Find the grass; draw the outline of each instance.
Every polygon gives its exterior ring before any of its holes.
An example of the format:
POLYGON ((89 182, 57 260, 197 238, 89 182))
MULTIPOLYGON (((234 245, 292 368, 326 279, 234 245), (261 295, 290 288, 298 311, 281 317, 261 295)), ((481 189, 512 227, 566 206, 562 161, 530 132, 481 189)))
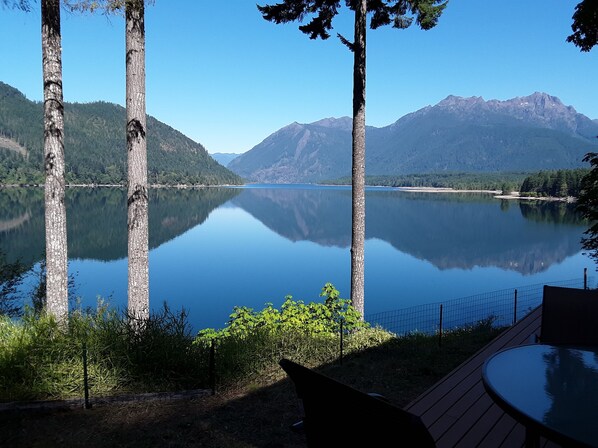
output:
MULTIPOLYGON (((28 413, 0 414, 0 446, 24 447, 67 446, 103 447, 116 446, 145 447, 149 446, 206 447, 290 447, 306 446, 303 437, 289 430, 289 426, 299 418, 296 396, 290 382, 269 361, 260 367, 267 370, 241 373, 238 377, 228 377, 231 381, 214 396, 199 399, 106 405, 88 410, 76 410, 50 414, 28 413)), ((327 349, 321 351, 321 357, 315 363, 319 371, 363 391, 381 393, 397 406, 404 406, 486 344, 500 332, 487 323, 447 333, 440 348, 437 338, 418 335, 401 338, 385 338, 374 343, 354 340, 355 350, 345 358, 342 366, 325 354, 327 349)), ((298 357, 288 356, 305 364, 304 351, 298 343, 293 349, 298 357)), ((273 349, 267 359, 279 356, 281 352, 273 349)))
POLYGON ((53 318, 44 315, 38 316, 29 310, 19 321, 0 316, 0 401, 39 399, 62 399, 83 396, 83 348, 86 347, 91 394, 97 396, 131 392, 144 392, 196 388, 206 384, 207 371, 197 367, 205 365, 205 351, 192 344, 194 339, 184 312, 173 313, 165 306, 161 312, 153 315, 139 328, 125 316, 101 306, 97 311, 76 311, 69 316, 68 328, 62 328, 53 318))

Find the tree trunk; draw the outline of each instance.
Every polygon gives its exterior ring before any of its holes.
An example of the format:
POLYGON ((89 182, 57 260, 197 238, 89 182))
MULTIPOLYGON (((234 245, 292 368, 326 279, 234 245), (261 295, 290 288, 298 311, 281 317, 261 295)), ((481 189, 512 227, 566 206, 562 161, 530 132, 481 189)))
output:
POLYGON ((67 232, 66 228, 64 138, 64 113, 62 83, 61 41, 60 18, 60 0, 41 0, 44 102, 44 155, 45 177, 45 217, 47 282, 46 287, 46 302, 47 312, 55 317, 60 322, 66 322, 68 314, 67 232))
POLYGON ((146 131, 145 87, 145 48, 144 5, 143 0, 131 0, 126 2, 126 99, 127 121, 128 183, 127 207, 128 211, 128 310, 130 316, 140 320, 146 320, 149 316, 149 269, 148 246, 148 197, 146 131))
POLYGON ((366 0, 360 0, 355 12, 354 65, 353 108, 352 157, 352 232, 351 255, 351 303, 363 318, 364 312, 364 256, 365 234, 365 135, 366 131, 365 122, 366 57, 366 0))

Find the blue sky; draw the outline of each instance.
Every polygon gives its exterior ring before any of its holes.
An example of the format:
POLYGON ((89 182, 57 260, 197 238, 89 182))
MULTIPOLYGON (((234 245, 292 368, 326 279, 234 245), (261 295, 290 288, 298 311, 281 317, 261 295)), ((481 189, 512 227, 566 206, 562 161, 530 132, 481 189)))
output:
MULTIPOLYGON (((352 55, 335 37, 322 41, 311 41, 297 29, 297 24, 275 25, 263 20, 252 1, 157 0, 146 12, 147 112, 204 145, 209 152, 243 152, 250 149, 276 130, 292 122, 308 123, 327 117, 350 116, 352 105, 352 55)), ((570 34, 571 18, 578 0, 451 0, 435 29, 423 32, 414 26, 408 30, 382 29, 369 31, 367 45, 367 124, 375 126, 388 125, 407 113, 435 104, 450 94, 503 100, 542 91, 558 97, 592 119, 598 119, 598 49, 584 54, 564 40, 570 34)), ((64 97, 67 102, 107 101, 123 105, 125 96, 124 21, 119 16, 62 13, 64 97)), ((2 56, 0 80, 21 90, 30 100, 42 100, 39 3, 34 3, 34 11, 27 13, 0 8, 0 37, 2 56)), ((335 31, 352 38, 352 15, 344 6, 335 23, 335 31)))

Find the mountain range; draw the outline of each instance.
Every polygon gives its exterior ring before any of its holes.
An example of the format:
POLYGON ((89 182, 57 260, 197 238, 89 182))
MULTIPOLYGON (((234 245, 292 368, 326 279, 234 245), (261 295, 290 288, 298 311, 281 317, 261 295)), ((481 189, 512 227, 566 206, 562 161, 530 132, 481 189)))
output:
MULTIPOLYGON (((598 151, 598 122, 579 113, 571 106, 566 106, 556 97, 537 92, 531 95, 503 101, 495 100, 486 101, 480 97, 463 98, 451 95, 434 106, 429 106, 404 116, 391 125, 379 128, 368 126, 366 132, 366 171, 368 175, 386 175, 463 172, 529 172, 552 169, 576 168, 584 166, 582 159, 587 152, 598 151)), ((231 161, 227 167, 249 181, 277 183, 320 182, 351 175, 351 138, 352 120, 348 117, 325 119, 308 124, 293 123, 277 131, 255 147, 231 161)))
MULTIPOLYGON (((124 184, 126 177, 126 141, 125 134, 126 110, 121 106, 105 102, 82 103, 65 103, 65 153, 67 181, 71 183, 89 183, 124 184)), ((43 103, 29 100, 18 90, 0 81, 0 183, 43 183, 42 161, 43 157, 43 103)), ((147 123, 148 177, 151 183, 174 184, 180 183, 209 185, 218 184, 240 184, 243 180, 210 157, 204 147, 176 130, 148 115, 147 123)))

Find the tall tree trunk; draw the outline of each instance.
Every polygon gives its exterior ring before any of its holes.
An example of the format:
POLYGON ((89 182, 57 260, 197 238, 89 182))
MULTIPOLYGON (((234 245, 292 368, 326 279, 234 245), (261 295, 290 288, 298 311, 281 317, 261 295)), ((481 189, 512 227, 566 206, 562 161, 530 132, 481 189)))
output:
POLYGON ((145 94, 145 45, 144 4, 143 0, 128 0, 126 4, 126 97, 127 123, 128 183, 127 207, 128 211, 128 310, 130 316, 140 320, 146 320, 149 316, 149 268, 148 245, 148 197, 145 94))
POLYGON ((353 107, 352 154, 352 232, 351 255, 351 298, 352 304, 361 314, 363 319, 364 311, 364 256, 365 234, 365 136, 366 132, 365 121, 366 63, 366 16, 367 0, 360 0, 355 12, 353 107))
POLYGON ((55 317, 60 322, 65 322, 68 316, 68 269, 65 195, 64 127, 64 113, 62 83, 61 41, 60 18, 60 0, 41 0, 41 7, 44 102, 44 153, 45 175, 45 218, 46 240, 46 300, 47 312, 55 317))

